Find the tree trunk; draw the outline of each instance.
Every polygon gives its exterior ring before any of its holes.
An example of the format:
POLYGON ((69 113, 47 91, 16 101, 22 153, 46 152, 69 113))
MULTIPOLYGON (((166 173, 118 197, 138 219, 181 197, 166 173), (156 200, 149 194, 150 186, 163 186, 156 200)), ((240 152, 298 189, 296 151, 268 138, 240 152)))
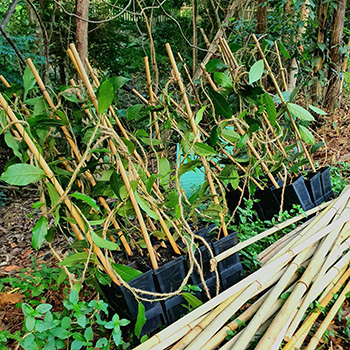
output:
POLYGON ((329 2, 324 4, 320 4, 318 12, 318 30, 317 43, 317 47, 315 51, 315 55, 316 59, 315 58, 314 75, 315 79, 313 85, 313 90, 312 99, 315 104, 319 103, 322 97, 322 87, 318 75, 323 67, 323 52, 322 47, 325 47, 325 41, 326 25, 327 13, 329 6, 329 2))
MULTIPOLYGON (((309 17, 309 12, 308 6, 311 2, 309 0, 305 0, 303 4, 301 9, 300 20, 304 23, 303 27, 299 27, 298 34, 298 39, 300 39, 305 32, 306 31, 307 21, 309 17)), ((290 72, 289 77, 288 91, 291 92, 295 89, 297 81, 298 69, 298 63, 296 58, 294 57, 291 62, 290 72)))
POLYGON ((83 62, 88 56, 88 24, 87 20, 88 18, 89 4, 89 0, 76 0, 76 16, 77 14, 76 23, 76 47, 80 57, 83 62))
POLYGON ((342 43, 346 3, 346 0, 339 0, 337 4, 337 9, 334 11, 331 26, 331 33, 329 45, 330 47, 330 60, 331 60, 328 74, 328 78, 329 84, 326 93, 325 104, 328 108, 332 109, 336 107, 339 107, 341 99, 341 86, 342 80, 340 74, 341 69, 342 65, 343 55, 340 51, 340 47, 342 43))
POLYGON ((257 16, 257 34, 265 34, 266 30, 267 22, 267 5, 265 0, 260 0, 258 1, 257 16))

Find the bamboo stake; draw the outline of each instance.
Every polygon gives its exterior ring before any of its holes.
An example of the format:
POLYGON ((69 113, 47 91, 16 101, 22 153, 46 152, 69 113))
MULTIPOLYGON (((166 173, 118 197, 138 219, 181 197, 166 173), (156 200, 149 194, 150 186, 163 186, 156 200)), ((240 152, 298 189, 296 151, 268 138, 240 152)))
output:
POLYGON ((301 144, 305 155, 307 158, 313 172, 317 172, 314 164, 309 153, 306 148, 296 124, 292 116, 287 107, 287 104, 283 96, 278 84, 276 80, 269 64, 262 50, 259 42, 254 34, 252 34, 253 39, 255 42, 259 52, 264 62, 266 68, 275 86, 277 92, 285 109, 290 120, 296 136, 297 141, 301 144))
MULTIPOLYGON (((188 117, 190 121, 191 127, 195 136, 199 141, 200 137, 196 123, 186 94, 185 88, 183 83, 179 72, 171 49, 169 44, 166 44, 166 48, 172 67, 174 74, 179 86, 180 90, 186 109, 188 117)), ((210 170, 206 158, 201 156, 201 159, 206 172, 207 177, 211 192, 213 196, 214 203, 220 207, 220 204, 216 190, 210 170)), ((222 229, 224 236, 228 236, 228 234, 224 216, 221 210, 218 214, 220 219, 222 229)))
MULTIPOLYGON (((151 203, 152 209, 154 210, 158 217, 162 228, 168 239, 175 253, 180 255, 181 253, 173 237, 170 232, 170 231, 163 218, 157 207, 151 203)), ((100 85, 99 81, 95 75, 94 76, 92 68, 91 66, 88 61, 89 60, 85 60, 85 62, 89 68, 92 75, 93 75, 95 83, 98 87, 100 85)), ((141 166, 146 169, 144 166, 141 158, 135 149, 134 154, 139 161, 141 161, 141 166)), ((115 118, 119 120, 115 114, 113 108, 109 107, 109 109, 115 117, 115 118)), ((126 129, 123 129, 124 131, 123 135, 129 140, 130 140, 125 130, 126 129)), ((146 191, 146 188, 143 182, 141 180, 141 187, 142 185, 144 191, 146 191)), ((160 193, 158 187, 154 184, 154 188, 160 193)), ((150 173, 146 170, 146 174, 149 178, 150 177, 150 173)), ((153 97, 153 92, 151 88, 150 92, 150 96, 152 94, 153 97)), ((107 127, 112 128, 111 124, 110 123, 107 127)), ((108 119, 106 117, 106 122, 109 123, 108 119)), ((151 223, 151 227, 153 224, 153 228, 154 227, 153 223, 151 223)), ((153 103, 153 99, 152 97, 152 101, 153 103)), ((159 128, 158 126, 158 130, 159 132, 159 128)), ((161 196, 162 198, 162 193, 161 196)))
MULTIPOLYGON (((130 184, 129 179, 124 168, 124 166, 117 153, 117 149, 111 139, 109 143, 113 153, 116 155, 116 162, 126 188, 135 211, 146 246, 149 254, 153 269, 158 269, 158 264, 155 255, 148 232, 140 209, 134 193, 132 189, 130 184)), ((86 86, 95 108, 97 113, 98 109, 98 102, 87 75, 79 56, 74 45, 70 44, 70 49, 76 63, 79 68, 78 72, 83 81, 86 86)), ((101 116, 101 120, 108 124, 108 118, 101 116)))
MULTIPOLYGON (((51 108, 55 111, 55 106, 47 90, 32 61, 30 58, 27 58, 27 63, 31 70, 43 95, 51 108)), ((81 156, 78 148, 66 126, 62 125, 61 128, 67 140, 77 159, 80 159, 81 156)))
MULTIPOLYGON (((36 147, 34 143, 21 124, 6 101, 0 93, 0 103, 12 121, 16 123, 16 127, 41 167, 45 172, 47 176, 54 186, 60 196, 64 195, 64 192, 61 186, 46 162, 36 147)), ((108 261, 105 257, 100 248, 93 243, 91 235, 89 231, 85 232, 85 225, 81 217, 76 209, 74 205, 68 198, 64 198, 64 201, 72 216, 76 221, 78 226, 74 225, 72 226, 76 235, 79 240, 84 240, 84 236, 80 232, 79 227, 85 234, 86 238, 92 247, 105 269, 107 273, 116 284, 121 285, 115 273, 110 266, 108 261)))
MULTIPOLYGON (((50 107, 55 111, 55 106, 50 96, 47 91, 45 86, 34 65, 30 58, 27 62, 38 84, 38 85, 50 107)), ((65 126, 60 126, 63 132, 73 151, 78 162, 82 161, 81 160, 81 156, 78 148, 76 144, 73 140, 73 138, 69 131, 65 126)), ((124 235, 120 230, 120 226, 119 226, 114 218, 113 218, 112 222, 117 231, 117 233, 128 255, 132 256, 133 254, 129 245, 124 235)), ((98 198, 100 202, 109 214, 111 210, 104 198, 100 196, 98 198)), ((85 174, 92 185, 92 186, 96 186, 96 182, 91 173, 87 170, 85 174)))
MULTIPOLYGON (((326 255, 329 249, 339 233, 337 228, 343 226, 339 224, 339 226, 331 230, 327 236, 320 243, 318 248, 302 277, 298 282, 292 293, 288 298, 277 317, 274 320, 256 348, 256 350, 261 350, 270 348, 272 344, 272 341, 281 330, 291 315, 297 311, 296 306, 300 301, 302 297, 308 288, 313 278, 320 268, 320 262, 326 255)), ((349 220, 347 217, 345 221, 349 220)))
MULTIPOLYGON (((260 309, 260 307, 264 304, 271 293, 270 289, 251 306, 236 319, 227 324, 219 331, 205 344, 203 348, 207 350, 212 349, 216 349, 220 345, 227 335, 227 331, 234 331, 244 322, 246 322, 252 318, 253 318, 260 309)), ((276 300, 277 301, 271 304, 267 312, 264 316, 262 323, 263 324, 283 306, 284 300, 280 298, 276 300)), ((293 275, 293 276, 289 284, 291 284, 295 282, 299 276, 298 272, 293 275)), ((243 335, 244 329, 238 333, 235 342, 243 335)), ((292 284, 286 291, 286 292, 290 292, 294 287, 292 284)), ((306 260, 303 264, 303 266, 308 263, 306 260)), ((312 249, 311 253, 312 255, 312 251, 315 249, 312 249)), ((259 328, 257 332, 258 333, 260 328, 259 328)))
POLYGON ((309 331, 314 324, 316 320, 321 313, 321 309, 327 306, 330 301, 334 298, 334 296, 339 290, 350 276, 350 267, 341 275, 341 277, 338 281, 325 296, 320 298, 320 308, 316 309, 315 311, 310 313, 310 314, 304 322, 302 326, 293 336, 285 346, 282 350, 290 350, 294 348, 294 344, 300 340, 303 341, 307 335, 309 331))
MULTIPOLYGON (((261 158, 260 156, 255 149, 250 140, 247 140, 247 144, 249 148, 256 158, 259 160, 264 171, 267 175, 275 187, 278 188, 280 187, 270 172, 266 164, 261 158)), ((215 84, 212 80, 209 74, 205 75, 205 76, 212 88, 216 91, 218 91, 218 90, 215 84)), ((237 121, 238 120, 233 120, 233 122, 242 137, 245 133, 244 131, 237 121)), ((201 65, 201 69, 205 72, 206 72, 206 70, 204 66, 202 67, 201 65)))
POLYGON ((286 91, 288 91, 288 87, 285 76, 285 69, 283 67, 280 54, 279 51, 279 50, 276 40, 274 43, 277 56, 279 65, 282 78, 284 89, 286 91))
MULTIPOLYGON (((147 55, 145 58, 144 56, 144 61, 146 73, 147 82, 148 86, 149 96, 149 104, 152 106, 154 106, 154 98, 152 86, 151 76, 149 64, 147 55)), ((152 112, 153 120, 155 127, 155 128, 157 139, 161 140, 160 133, 159 124, 158 124, 156 112, 152 112)))
POLYGON ((269 287, 273 284, 280 278, 284 271, 284 269, 280 270, 271 271, 271 274, 267 274, 262 276, 254 282, 242 293, 234 300, 230 304, 226 306, 222 312, 214 317, 208 325, 202 331, 200 336, 195 338, 187 347, 180 347, 180 349, 193 350, 203 349, 203 347, 210 339, 226 322, 244 303, 255 295, 261 292, 269 287))
MULTIPOLYGON (((310 304, 320 293, 329 283, 329 274, 334 271, 330 276, 331 281, 343 266, 343 264, 339 268, 338 264, 342 264, 344 258, 346 265, 350 258, 349 254, 345 255, 338 263, 325 274, 328 269, 338 258, 344 251, 350 247, 350 241, 344 244, 342 248, 339 247, 339 249, 333 248, 325 262, 323 263, 321 268, 316 279, 304 299, 304 300, 300 306, 298 311, 289 327, 285 335, 285 340, 288 341, 290 340, 295 331, 302 319, 307 309, 310 304)), ((347 231, 347 235, 350 235, 350 223, 346 223, 341 230, 342 232, 347 231)))
MULTIPOLYGON (((274 303, 276 303, 279 297, 290 281, 308 255, 311 248, 309 248, 297 255, 295 259, 291 262, 286 271, 274 287, 265 301, 258 311, 249 324, 244 330, 241 337, 237 341, 232 349, 233 350, 245 349, 254 335, 257 330, 262 324, 265 316, 268 311, 274 303)), ((298 281, 294 289, 298 286, 298 281)))
POLYGON ((284 246, 293 239, 314 220, 315 217, 313 217, 308 220, 302 224, 298 226, 293 230, 287 234, 286 234, 268 247, 258 255, 258 259, 263 265, 267 260, 268 262, 269 258, 275 255, 276 251, 280 250, 284 246))
POLYGON ((324 333, 334 317, 345 300, 347 294, 350 290, 350 280, 343 290, 331 309, 328 313, 326 317, 317 331, 311 339, 310 343, 308 345, 305 350, 311 350, 315 349, 323 334, 324 333))
POLYGON ((287 227, 323 209, 333 202, 331 201, 323 204, 317 207, 311 209, 304 214, 298 216, 290 219, 267 230, 247 240, 240 243, 211 259, 211 266, 215 266, 219 262, 225 259, 235 253, 258 241, 287 227))

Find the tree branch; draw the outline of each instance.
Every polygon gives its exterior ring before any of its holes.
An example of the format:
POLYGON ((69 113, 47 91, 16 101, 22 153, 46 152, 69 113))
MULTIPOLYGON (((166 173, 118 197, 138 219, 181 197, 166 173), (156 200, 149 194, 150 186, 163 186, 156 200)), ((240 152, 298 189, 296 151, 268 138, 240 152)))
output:
POLYGON ((4 29, 0 25, 0 30, 5 39, 6 39, 11 46, 14 50, 20 60, 20 61, 22 64, 22 68, 26 66, 26 64, 25 60, 22 55, 18 49, 16 45, 12 40, 7 34, 4 29))
POLYGON ((1 25, 0 25, 3 30, 5 30, 11 17, 15 10, 15 8, 18 2, 18 0, 14 0, 10 5, 7 11, 3 20, 2 21, 1 25))

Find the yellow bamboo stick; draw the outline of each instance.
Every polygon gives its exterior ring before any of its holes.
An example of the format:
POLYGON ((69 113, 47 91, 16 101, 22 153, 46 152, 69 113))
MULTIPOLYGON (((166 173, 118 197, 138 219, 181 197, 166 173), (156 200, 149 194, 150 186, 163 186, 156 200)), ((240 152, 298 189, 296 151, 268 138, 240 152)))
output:
POLYGON ((343 303, 346 298, 347 293, 350 291, 350 281, 349 281, 334 304, 331 309, 328 313, 326 317, 317 331, 311 339, 308 345, 305 350, 314 350, 321 339, 322 336, 343 303))
POLYGON ((293 336, 289 341, 284 347, 283 350, 290 350, 295 348, 295 344, 303 341, 307 335, 309 331, 314 324, 316 320, 321 313, 321 308, 325 308, 328 304, 334 297, 334 296, 343 285, 350 276, 350 267, 341 275, 341 277, 329 291, 325 295, 320 297, 320 307, 309 315, 300 328, 293 336))
MULTIPOLYGON (((116 162, 126 188, 129 195, 135 211, 146 246, 149 254, 153 269, 158 269, 158 264, 155 255, 145 223, 140 209, 134 193, 132 189, 127 175, 123 164, 118 155, 114 144, 110 139, 109 143, 113 153, 116 155, 116 162)), ((97 113, 98 109, 98 102, 80 58, 74 45, 70 44, 70 49, 76 63, 79 68, 78 72, 83 81, 85 86, 86 86, 95 108, 97 113)), ((102 120, 108 125, 108 118, 104 118, 102 115, 102 120)))
POLYGON ((244 330, 241 337, 237 341, 232 349, 232 350, 236 350, 245 349, 248 344, 253 337, 255 333, 258 329, 263 323, 265 316, 273 304, 276 303, 279 297, 286 288, 297 271, 301 266, 302 262, 306 260, 311 248, 310 248, 297 255, 295 259, 291 263, 288 267, 286 271, 274 287, 265 301, 258 311, 249 324, 244 330))
POLYGON ((316 172, 316 169, 311 157, 309 153, 306 148, 305 144, 302 139, 298 128, 292 116, 287 107, 287 104, 276 80, 269 64, 261 48, 260 44, 258 40, 254 34, 252 34, 253 39, 255 42, 261 57, 262 57, 265 66, 274 84, 278 94, 285 108, 287 115, 288 115, 292 125, 297 141, 299 141, 302 146, 304 153, 307 158, 313 172, 316 172))
MULTIPOLYGON (((41 155, 34 143, 17 118, 8 104, 0 93, 0 103, 11 120, 15 123, 16 127, 41 167, 45 172, 47 176, 54 186, 60 196, 64 195, 64 191, 48 165, 45 160, 41 155)), ((80 240, 84 240, 84 236, 80 232, 81 229, 85 234, 86 238, 92 246, 94 251, 98 257, 105 269, 107 273, 116 284, 121 285, 115 273, 99 247, 96 246, 93 242, 90 232, 85 230, 85 225, 81 217, 75 207, 73 203, 67 198, 65 198, 64 201, 72 216, 76 221, 80 229, 79 230, 75 224, 75 233, 80 240)))
MULTIPOLYGON (((169 44, 166 44, 166 49, 171 63, 175 78, 177 80, 182 98, 185 105, 187 114, 190 121, 191 127, 196 139, 199 141, 200 140, 200 136, 191 107, 188 100, 184 85, 181 78, 179 71, 177 67, 176 62, 169 44)), ((205 157, 200 157, 204 166, 208 181, 209 185, 213 198, 215 205, 221 206, 219 201, 217 192, 215 187, 207 160, 205 157)), ((228 236, 228 233, 223 213, 220 211, 218 214, 220 219, 221 227, 224 236, 228 236)))

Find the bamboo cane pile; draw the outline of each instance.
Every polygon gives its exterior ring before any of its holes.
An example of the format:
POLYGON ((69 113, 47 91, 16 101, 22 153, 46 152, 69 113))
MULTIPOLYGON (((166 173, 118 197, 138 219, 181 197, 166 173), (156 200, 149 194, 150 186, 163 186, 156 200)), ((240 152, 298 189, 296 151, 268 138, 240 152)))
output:
POLYGON ((309 350, 315 349, 323 334, 344 301, 350 289, 350 270, 348 266, 350 261, 350 187, 346 186, 340 197, 330 203, 314 218, 302 225, 299 231, 295 230, 270 246, 267 250, 260 254, 260 258, 263 263, 260 269, 151 338, 134 349, 141 350, 182 349, 191 350, 205 349, 240 350, 246 349, 267 350, 280 349, 282 344, 283 350, 303 348, 309 350), (334 305, 328 311, 319 328, 309 333, 321 313, 345 284, 334 305), (240 315, 239 310, 251 299, 256 301, 240 315), (225 341, 228 331, 237 332, 229 341, 225 341), (318 309, 310 309, 309 304, 317 301, 318 309), (281 295, 289 297, 281 299, 281 295))

